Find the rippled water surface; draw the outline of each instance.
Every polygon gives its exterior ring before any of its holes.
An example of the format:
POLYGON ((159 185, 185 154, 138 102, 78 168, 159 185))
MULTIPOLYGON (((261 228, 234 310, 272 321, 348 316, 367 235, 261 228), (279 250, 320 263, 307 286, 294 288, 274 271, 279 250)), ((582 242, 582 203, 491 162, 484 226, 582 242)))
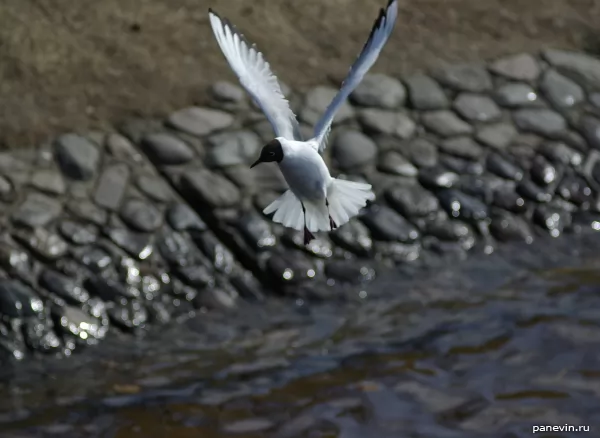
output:
POLYGON ((139 339, 135 344, 116 339, 69 360, 19 365, 7 373, 1 391, 0 437, 221 437, 232 436, 255 437, 520 437, 531 436, 533 425, 589 425, 590 434, 561 432, 543 436, 594 436, 600 426, 600 263, 590 260, 541 271, 524 265, 522 271, 493 265, 487 270, 472 265, 471 274, 450 270, 418 285, 381 278, 377 284, 378 294, 340 304, 310 305, 275 301, 265 307, 240 309, 236 314, 201 314, 168 331, 139 339))

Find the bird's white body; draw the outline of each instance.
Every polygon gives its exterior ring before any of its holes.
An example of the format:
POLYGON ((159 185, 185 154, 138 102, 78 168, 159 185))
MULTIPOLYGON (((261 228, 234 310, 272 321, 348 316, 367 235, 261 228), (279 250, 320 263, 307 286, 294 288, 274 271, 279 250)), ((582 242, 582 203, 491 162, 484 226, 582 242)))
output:
POLYGON ((280 137, 276 139, 281 143, 283 151, 284 159, 278 165, 290 189, 296 196, 302 200, 316 202, 320 201, 324 202, 327 196, 327 190, 332 180, 330 173, 322 157, 317 151, 317 149, 306 144, 309 142, 289 140, 280 137))
POLYGON ((397 15, 397 0, 389 0, 386 10, 382 9, 359 56, 352 66, 341 88, 315 126, 313 138, 306 141, 302 138, 296 118, 282 92, 278 82, 264 58, 227 20, 223 20, 213 12, 209 11, 210 22, 217 41, 228 62, 244 87, 261 108, 274 129, 276 136, 275 140, 263 148, 264 158, 256 163, 277 161, 280 169, 289 187, 285 193, 264 209, 266 215, 274 213, 272 220, 298 230, 304 229, 305 242, 310 241, 311 232, 328 231, 347 222, 376 197, 368 184, 332 178, 321 154, 325 148, 333 119, 340 106, 361 81, 364 76, 374 63, 392 31, 397 15))

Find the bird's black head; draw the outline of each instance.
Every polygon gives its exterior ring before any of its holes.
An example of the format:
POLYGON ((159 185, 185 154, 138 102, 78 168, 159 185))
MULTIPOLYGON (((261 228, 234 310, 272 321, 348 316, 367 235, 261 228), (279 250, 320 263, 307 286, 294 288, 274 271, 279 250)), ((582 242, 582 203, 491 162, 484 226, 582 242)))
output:
POLYGON ((276 138, 268 143, 262 148, 261 153, 257 161, 253 163, 250 167, 252 168, 261 163, 272 162, 281 162, 283 158, 283 150, 280 142, 276 138))

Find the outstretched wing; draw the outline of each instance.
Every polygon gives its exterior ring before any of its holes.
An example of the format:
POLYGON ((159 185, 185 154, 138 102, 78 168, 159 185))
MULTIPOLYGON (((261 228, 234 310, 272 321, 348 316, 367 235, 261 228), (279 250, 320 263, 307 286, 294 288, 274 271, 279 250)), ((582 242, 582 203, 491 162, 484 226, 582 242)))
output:
POLYGON ((283 137, 290 139, 301 140, 298 122, 281 90, 280 85, 270 69, 269 63, 265 61, 263 56, 254 46, 249 44, 244 37, 228 20, 222 19, 209 8, 209 16, 212 29, 218 43, 230 66, 238 77, 241 84, 253 98, 260 107, 272 126, 277 137, 283 137))
POLYGON ((361 81, 365 75, 378 58, 380 52, 387 41, 393 29, 397 16, 397 0, 389 0, 388 4, 385 10, 381 9, 379 15, 374 24, 368 39, 357 59, 351 67, 348 74, 342 84, 341 88, 315 126, 313 144, 317 144, 320 153, 325 149, 327 137, 331 128, 331 124, 336 113, 340 106, 361 81))

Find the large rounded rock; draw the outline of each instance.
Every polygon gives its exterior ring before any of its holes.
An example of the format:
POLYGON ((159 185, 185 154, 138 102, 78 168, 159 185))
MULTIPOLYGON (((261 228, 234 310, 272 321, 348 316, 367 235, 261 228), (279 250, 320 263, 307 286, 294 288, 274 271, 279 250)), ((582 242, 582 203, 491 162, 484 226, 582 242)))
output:
POLYGON ((97 147, 89 140, 76 134, 64 134, 57 139, 55 146, 55 151, 57 160, 64 174, 73 179, 80 180, 89 180, 95 175, 100 159, 100 153, 97 147))
MULTIPOLYGON (((318 86, 309 91, 306 95, 304 106, 300 112, 301 120, 309 124, 315 125, 338 92, 339 91, 331 87, 323 86, 318 86)), ((354 116, 354 111, 350 104, 345 100, 339 107, 334 117, 332 125, 342 122, 354 116)))
POLYGON ((335 160, 340 169, 346 170, 362 166, 370 163, 375 160, 377 153, 377 147, 373 140, 360 132, 347 130, 338 133, 335 137, 332 143, 332 152, 335 160))
POLYGON ((449 105, 449 101, 440 85, 429 76, 419 74, 408 78, 406 81, 408 87, 410 100, 411 103, 414 108, 420 110, 434 110, 447 108, 449 105))
POLYGON ((392 77, 382 74, 367 74, 361 82, 350 96, 351 100, 358 105, 372 107, 388 109, 393 109, 403 105, 406 97, 406 90, 400 81, 392 77))
POLYGON ((146 232, 150 232, 156 230, 162 223, 162 216, 159 210, 151 204, 146 201, 138 199, 128 199, 121 210, 121 216, 124 221, 135 229, 146 232))
POLYGON ((568 78, 562 75, 555 70, 551 69, 545 73, 540 84, 540 87, 551 103, 558 108, 566 108, 571 107, 586 99, 582 88, 577 84, 568 78))
POLYGON ((211 133, 215 131, 224 129, 233 124, 234 120, 232 115, 223 111, 206 108, 196 107, 189 107, 175 112, 169 117, 168 122, 171 126, 183 132, 197 136, 203 136, 211 133))
POLYGON ((433 73, 434 77, 443 84, 450 88, 460 91, 481 92, 492 89, 492 80, 490 75, 483 65, 473 64, 458 64, 444 67, 439 69, 433 73))
POLYGON ((193 159, 194 154, 190 147, 182 140, 168 133, 153 133, 146 136, 142 139, 142 147, 147 155, 154 161, 160 165, 176 165, 186 163, 193 159))
POLYGON ((181 181, 183 191, 190 195, 192 199, 198 199, 203 203, 211 207, 218 208, 223 208, 232 207, 238 204, 241 199, 240 193, 237 187, 227 179, 219 174, 210 171, 206 169, 197 169, 195 170, 190 170, 183 174, 181 181))
POLYGON ((541 71, 539 63, 532 55, 524 53, 500 59, 491 64, 490 70, 499 75, 514 80, 521 80, 532 81, 537 79, 541 71))
POLYGON ((240 130, 240 131, 220 133, 210 137, 208 141, 211 148, 208 154, 208 159, 211 164, 217 167, 222 167, 231 166, 248 163, 251 160, 256 160, 260 146, 260 140, 257 134, 248 130, 240 130))
POLYGON ((521 109, 513 113, 513 119, 518 128, 524 131, 535 133, 547 137, 553 138, 566 131, 567 123, 563 116, 558 113, 548 109, 541 108, 537 109, 521 109))

